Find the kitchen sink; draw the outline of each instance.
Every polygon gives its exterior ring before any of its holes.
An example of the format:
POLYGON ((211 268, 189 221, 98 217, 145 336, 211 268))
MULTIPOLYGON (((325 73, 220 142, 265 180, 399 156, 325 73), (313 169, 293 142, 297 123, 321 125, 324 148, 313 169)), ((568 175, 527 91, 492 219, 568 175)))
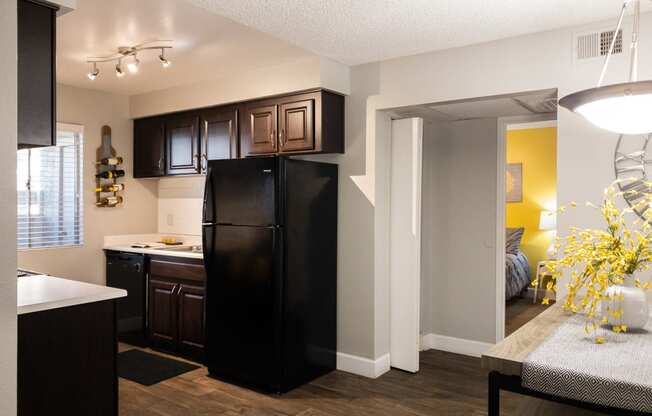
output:
POLYGON ((154 248, 155 250, 168 251, 184 252, 195 253, 202 253, 202 247, 199 245, 192 245, 190 246, 178 246, 160 247, 154 248))

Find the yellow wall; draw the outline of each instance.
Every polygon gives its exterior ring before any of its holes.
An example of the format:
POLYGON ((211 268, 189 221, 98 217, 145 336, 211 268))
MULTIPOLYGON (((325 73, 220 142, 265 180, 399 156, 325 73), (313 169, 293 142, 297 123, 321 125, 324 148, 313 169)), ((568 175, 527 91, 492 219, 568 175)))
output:
POLYGON ((533 278, 537 262, 546 259, 546 251, 554 235, 554 231, 539 231, 539 224, 541 210, 556 210, 556 145, 557 129, 553 127, 527 129, 509 130, 506 137, 507 163, 523 163, 523 200, 519 203, 506 203, 506 221, 507 227, 525 227, 521 247, 529 260, 533 278))

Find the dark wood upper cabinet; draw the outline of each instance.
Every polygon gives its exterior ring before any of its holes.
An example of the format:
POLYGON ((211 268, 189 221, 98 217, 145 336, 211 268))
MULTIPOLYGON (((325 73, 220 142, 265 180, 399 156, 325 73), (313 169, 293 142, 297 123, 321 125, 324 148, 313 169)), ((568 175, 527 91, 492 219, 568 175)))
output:
POLYGON ((54 145, 56 141, 56 51, 56 16, 57 8, 37 1, 17 0, 17 46, 18 50, 17 79, 17 140, 19 148, 50 146, 54 145))
POLYGON ((240 142, 241 149, 240 157, 247 157, 280 153, 289 154, 344 153, 344 96, 323 90, 310 91, 266 99, 247 105, 244 116, 241 121, 240 142))
POLYGON ((241 145, 242 157, 273 153, 277 152, 277 121, 278 105, 271 103, 268 105, 258 105, 254 104, 246 107, 241 127, 241 145))
POLYGON ((133 166, 135 178, 157 177, 165 175, 165 139, 164 120, 159 117, 153 117, 151 118, 139 119, 134 121, 134 159, 133 166))
POLYGON ((134 178, 173 175, 206 173, 207 160, 229 159, 281 154, 344 153, 344 96, 324 90, 319 89, 251 101, 134 120, 134 178), (161 159, 163 168, 157 166, 161 159))
POLYGON ((305 100, 282 103, 279 106, 279 116, 280 120, 279 125, 280 130, 279 141, 279 150, 284 153, 299 151, 311 151, 315 149, 314 134, 314 99, 305 100))
POLYGON ((166 170, 166 175, 185 174, 194 174, 200 172, 199 136, 198 137, 199 118, 195 115, 190 115, 186 116, 180 116, 171 118, 165 123, 167 159, 166 170))
POLYGON ((219 108, 202 112, 200 116, 201 140, 201 161, 202 163, 201 170, 204 174, 206 170, 206 164, 208 160, 229 159, 238 158, 238 112, 236 107, 230 108, 219 108))

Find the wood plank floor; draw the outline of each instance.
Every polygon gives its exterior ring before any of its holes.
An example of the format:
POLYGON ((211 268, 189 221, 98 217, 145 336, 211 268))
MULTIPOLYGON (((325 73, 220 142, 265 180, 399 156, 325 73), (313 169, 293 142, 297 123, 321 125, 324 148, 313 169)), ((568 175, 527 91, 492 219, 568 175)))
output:
POLYGON ((524 297, 516 297, 506 302, 505 315, 505 336, 509 335, 541 313, 549 307, 540 303, 541 302, 532 303, 532 299, 524 297))
MULTIPOLYGON (((473 416, 486 415, 486 372, 480 368, 480 359, 433 350, 421 352, 421 371, 417 374, 411 374, 394 369, 375 380, 337 371, 333 372, 282 396, 261 394, 208 377, 205 367, 148 387, 120 378, 120 416, 162 416, 215 415, 234 416, 238 415, 257 416, 335 416, 378 415, 382 416, 469 415, 473 416)), ((532 415, 542 404, 535 400, 504 392, 502 397, 503 415, 532 415)), ((576 413, 558 413, 561 409, 555 408, 555 415, 576 413)), ((537 410, 537 414, 553 414, 546 411, 537 410)), ((132 348, 121 343, 120 350, 132 348)))

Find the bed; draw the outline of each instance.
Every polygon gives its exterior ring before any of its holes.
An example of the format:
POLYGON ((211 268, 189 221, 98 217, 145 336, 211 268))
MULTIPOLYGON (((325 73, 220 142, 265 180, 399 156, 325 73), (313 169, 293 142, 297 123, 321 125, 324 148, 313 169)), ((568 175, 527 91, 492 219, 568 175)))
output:
POLYGON ((522 228, 506 228, 506 253, 505 276, 505 299, 508 300, 520 294, 530 283, 532 279, 530 271, 529 262, 527 257, 520 248, 520 244, 524 229, 522 228))

